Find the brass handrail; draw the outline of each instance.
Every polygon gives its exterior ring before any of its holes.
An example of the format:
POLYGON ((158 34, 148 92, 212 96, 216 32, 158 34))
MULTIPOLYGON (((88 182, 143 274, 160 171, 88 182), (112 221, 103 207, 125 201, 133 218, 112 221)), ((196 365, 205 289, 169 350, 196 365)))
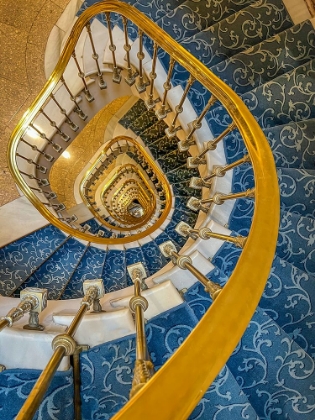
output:
MULTIPOLYGON (((96 166, 111 148, 113 144, 117 143, 121 140, 123 140, 137 148, 149 163, 158 179, 163 186, 166 198, 166 205, 158 219, 152 226, 151 229, 156 230, 166 219, 171 209, 172 204, 171 199, 171 191, 169 183, 163 173, 155 163, 153 159, 149 156, 143 147, 135 140, 127 136, 121 135, 123 136, 118 136, 109 141, 103 148, 101 153, 93 164, 86 172, 80 183, 79 192, 80 192, 80 196, 83 202, 89 209, 94 216, 96 218, 106 227, 110 229, 114 228, 111 224, 102 219, 92 206, 91 206, 84 193, 84 183, 90 176, 96 166)), ((148 223, 151 217, 151 215, 140 222, 136 227, 126 228, 118 228, 122 231, 130 231, 136 229, 138 229, 148 223)), ((129 241, 137 240, 138 234, 133 234, 128 237, 129 241)), ((149 184, 145 181, 148 187, 149 184)))
MULTIPOLYGON (((56 86, 71 56, 73 48, 86 24, 97 14, 108 11, 119 13, 132 21, 156 42, 194 77, 210 91, 225 107, 236 124, 246 144, 253 166, 255 181, 255 209, 249 237, 234 271, 224 289, 189 336, 175 353, 144 387, 113 418, 114 420, 146 418, 150 416, 150 420, 178 420, 187 418, 231 354, 245 330, 255 310, 265 286, 273 258, 276 244, 279 220, 279 191, 273 157, 268 144, 260 128, 250 112, 240 98, 221 80, 163 31, 130 5, 114 0, 94 4, 82 14, 75 24, 55 69, 38 97, 15 129, 11 137, 9 148, 9 169, 22 191, 40 212, 62 230, 73 234, 73 230, 52 217, 46 209, 39 207, 37 198, 27 187, 16 166, 15 157, 18 141, 29 124, 43 105, 46 99, 56 86), (156 410, 163 403, 163 410, 156 410)), ((90 240, 92 236, 76 231, 76 236, 84 240, 90 240)), ((93 242, 104 243, 101 238, 95 238, 93 242)), ((151 233, 149 228, 145 234, 151 233)))
POLYGON ((43 399, 48 388, 64 356, 69 356, 75 353, 77 345, 76 341, 73 338, 85 314, 93 304, 93 310, 97 312, 101 311, 99 299, 104 296, 104 288, 102 279, 91 280, 86 280, 83 285, 84 297, 82 298, 80 306, 69 326, 64 333, 55 336, 52 342, 53 353, 48 363, 41 373, 18 414, 15 420, 32 420, 43 399))

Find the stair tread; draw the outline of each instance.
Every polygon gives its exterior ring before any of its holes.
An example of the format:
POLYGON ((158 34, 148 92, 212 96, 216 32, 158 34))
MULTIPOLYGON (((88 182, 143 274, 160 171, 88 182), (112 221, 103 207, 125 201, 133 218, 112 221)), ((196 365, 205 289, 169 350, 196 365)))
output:
MULTIPOLYGON (((304 121, 292 122, 263 129, 264 133, 270 145, 275 161, 277 167, 311 169, 315 169, 315 119, 313 118, 304 121)), ((225 153, 228 163, 238 160, 247 152, 244 142, 238 130, 235 130, 224 138, 224 143, 225 153)))
POLYGON ((299 419, 310 420, 310 415, 315 409, 315 399, 314 394, 315 374, 314 361, 265 313, 258 307, 240 342, 227 364, 234 376, 242 387, 260 419, 266 420, 272 418, 272 413, 277 412, 278 418, 296 418, 298 413, 299 419))
POLYGON ((48 299, 58 299, 60 294, 64 288, 77 266, 77 264, 84 252, 85 246, 83 245, 75 239, 70 237, 52 256, 29 277, 16 292, 17 293, 26 287, 31 287, 48 288, 48 299))
POLYGON ((154 241, 152 241, 142 245, 141 247, 144 258, 146 262, 146 265, 151 276, 152 275, 154 274, 167 264, 168 261, 166 259, 161 253, 157 245, 154 241))
POLYGON ((306 352, 315 359, 315 336, 314 332, 315 324, 315 278, 277 256, 276 255, 264 292, 260 301, 259 305, 289 336, 293 340, 306 352))
POLYGON ((190 39, 182 43, 189 51, 208 67, 215 65, 232 55, 238 52, 246 49, 258 43, 263 39, 269 38, 274 35, 292 26, 292 22, 283 4, 280 0, 274 1, 260 0, 244 8, 233 15, 196 34, 190 39), (233 36, 229 36, 232 30, 233 36), (268 18, 264 21, 263 16, 268 18), (251 23, 248 27, 249 20, 251 23))
POLYGON ((140 135, 141 137, 142 132, 146 131, 147 130, 157 122, 157 118, 155 114, 154 110, 147 110, 144 112, 136 119, 131 123, 130 123, 128 128, 138 135, 140 135))
MULTIPOLYGON (((314 189, 315 177, 315 169, 287 168, 277 168, 277 173, 280 192, 280 202, 282 210, 292 212, 308 218, 315 218, 315 213, 314 207, 315 199, 314 189)), ((243 164, 235 168, 233 172, 232 191, 234 193, 242 192, 255 186, 252 166, 243 164)))
MULTIPOLYGON (((272 1, 266 0, 261 0, 250 4, 233 15, 228 17, 201 31, 192 36, 187 35, 185 39, 181 40, 180 44, 205 65, 209 68, 214 66, 234 55, 251 47, 259 43, 264 39, 269 38, 289 28, 293 25, 291 20, 281 0, 272 1)), ((210 98, 210 93, 203 88, 197 81, 189 92, 189 99, 198 115, 201 112, 210 98), (202 96, 199 92, 203 92, 202 96)), ((174 76, 177 83, 187 81, 187 73, 178 71, 174 76)), ((210 125, 210 118, 206 118, 210 125)), ((168 65, 167 61, 164 65, 168 65)))
POLYGON ((198 2, 197 4, 193 1, 187 0, 175 9, 157 21, 160 27, 173 37, 177 42, 183 39, 191 37, 195 34, 208 27, 227 18, 227 17, 236 13, 241 9, 246 7, 246 5, 252 2, 251 0, 231 1, 223 7, 215 2, 198 2), (173 21, 180 22, 185 22, 187 18, 189 20, 189 24, 183 25, 180 28, 172 24, 173 21))
POLYGON ((146 145, 150 145, 151 143, 158 142, 160 138, 161 138, 165 136, 165 129, 167 128, 167 124, 162 120, 156 122, 152 125, 144 130, 141 134, 141 138, 146 145))
POLYGON ((0 293, 8 296, 36 270, 39 266, 45 262, 66 239, 65 235, 56 227, 49 225, 6 246, 0 250, 0 272, 1 276, 0 289, 0 293))
POLYGON ((287 261, 309 274, 315 275, 315 252, 314 248, 315 234, 315 220, 310 218, 301 216, 297 214, 286 211, 281 211, 281 217, 280 224, 277 247, 277 255, 287 261))
MULTIPOLYGON (((91 412, 101 406, 104 413, 115 414, 127 400, 131 386, 132 371, 135 359, 135 336, 128 336, 93 348, 86 352, 81 353, 80 357, 82 381, 81 389, 82 401, 82 419, 89 418, 91 412)), ((148 349, 156 370, 160 368, 194 328, 197 322, 197 318, 187 304, 184 303, 149 320, 146 325, 146 334, 148 338, 148 349)), ((227 367, 225 366, 214 383, 209 389, 199 404, 189 418, 191 420, 197 418, 207 419, 218 413, 226 414, 226 419, 241 419, 244 411, 254 419, 258 418, 244 394, 227 367)))
MULTIPOLYGON (((0 385, 1 389, 6 391, 0 393, 1 418, 9 420, 15 418, 25 402, 26 396, 34 386, 41 373, 39 370, 27 369, 9 369, 0 373, 0 385), (19 390, 17 393, 17 385, 19 390)), ((36 413, 33 418, 37 420, 40 418, 45 419, 50 419, 52 413, 51 408, 53 403, 53 415, 59 419, 74 419, 73 376, 72 369, 66 371, 57 371, 54 375, 47 391, 36 413)))
POLYGON ((104 283, 106 293, 115 291, 127 287, 126 266, 125 251, 110 249, 107 252, 104 265, 102 274, 102 278, 104 283))
POLYGON ((290 71, 315 57, 315 32, 313 26, 310 21, 305 21, 294 26, 255 45, 244 51, 234 55, 226 60, 211 68, 216 75, 221 76, 223 81, 233 88, 235 92, 241 95, 285 73, 290 71))
POLYGON ((180 140, 175 136, 170 139, 165 135, 165 136, 161 137, 153 142, 149 144, 149 149, 155 159, 157 159, 162 156, 166 155, 175 149, 177 149, 177 144, 180 140))
POLYGON ((135 119, 141 115, 147 110, 145 106, 143 99, 139 99, 125 114, 122 118, 120 118, 119 122, 123 127, 127 129, 131 123, 135 119))
POLYGON ((73 274, 69 283, 65 289, 62 295, 62 299, 70 299, 79 298, 83 296, 83 281, 101 278, 101 276, 106 257, 106 251, 96 248, 90 245, 87 249, 80 262, 73 274))
POLYGON ((276 164, 279 167, 294 167, 307 169, 311 169, 315 168, 315 161, 314 157, 315 153, 315 119, 313 118, 304 121, 300 121, 268 128, 263 130, 272 149, 276 164))
MULTIPOLYGON (((262 129, 269 128, 278 125, 301 121, 315 117, 315 107, 314 103, 315 91, 315 86, 313 82, 314 76, 315 58, 283 75, 279 76, 272 80, 242 95, 242 99, 258 122, 262 129)), ((215 136, 219 135, 232 121, 221 105, 207 112, 206 119, 212 131, 215 136)))

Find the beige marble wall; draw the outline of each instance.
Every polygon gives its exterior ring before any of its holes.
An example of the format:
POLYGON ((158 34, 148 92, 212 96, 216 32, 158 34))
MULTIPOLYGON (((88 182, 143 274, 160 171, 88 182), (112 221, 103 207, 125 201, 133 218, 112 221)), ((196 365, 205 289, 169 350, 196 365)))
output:
POLYGON ((67 4, 70 0, 0 0, 0 42, 1 54, 0 77, 0 207, 20 196, 9 172, 6 157, 6 153, 9 137, 16 124, 40 91, 45 82, 44 67, 44 56, 47 40, 51 31, 67 4))

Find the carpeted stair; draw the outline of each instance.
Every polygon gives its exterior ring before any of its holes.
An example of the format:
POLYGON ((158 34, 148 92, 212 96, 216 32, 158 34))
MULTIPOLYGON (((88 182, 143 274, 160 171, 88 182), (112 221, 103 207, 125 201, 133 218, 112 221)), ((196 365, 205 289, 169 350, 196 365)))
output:
MULTIPOLYGON (((256 2, 241 0, 215 2, 171 1, 164 4, 140 0, 129 2, 148 15, 241 95, 263 130, 272 150, 277 168, 281 198, 281 221, 276 253, 268 281, 259 305, 243 337, 228 362, 189 418, 225 420, 251 419, 272 420, 313 420, 315 416, 314 316, 315 282, 314 166, 315 162, 314 69, 314 31, 309 21, 294 26, 281 1, 260 0, 256 2)), ((82 296, 82 281, 89 278, 102 277, 107 291, 114 291, 132 284, 125 267, 141 260, 151 276, 168 262, 160 253, 158 245, 171 238, 179 250, 187 241, 173 230, 181 219, 194 226, 197 214, 189 211, 185 205, 190 196, 200 197, 200 191, 188 187, 190 177, 197 176, 197 171, 185 169, 188 153, 179 153, 176 139, 169 140, 164 136, 165 123, 157 120, 140 99, 120 120, 120 124, 138 135, 167 176, 175 197, 175 208, 169 223, 158 236, 134 248, 101 250, 91 245, 85 247, 73 238, 67 238, 54 227, 48 226, 1 249, 1 294, 8 296, 28 285, 51 286, 50 296, 66 299, 82 296), (67 266, 58 271, 58 283, 49 281, 45 271, 58 265, 61 255, 66 255, 67 244, 72 244, 67 266)), ((81 354, 81 375, 82 418, 86 420, 99 418, 108 419, 127 402, 130 390, 135 352, 135 337, 129 336, 93 348, 81 354)), ((185 292, 185 303, 149 320, 146 326, 149 352, 156 369, 160 368, 192 330, 212 302, 198 282, 185 292)), ((238 260, 241 250, 225 242, 211 259, 215 269, 206 275, 222 285, 226 283, 238 260)), ((247 235, 250 229, 255 201, 241 198, 236 201, 227 226, 234 234, 247 235)), ((8 391, 24 384, 13 369, 0 373, 0 415, 9 420, 16 415, 3 402, 8 391)), ((239 133, 236 129, 224 139, 226 159, 230 164, 247 153, 239 133)), ((205 117, 214 135, 219 135, 231 121, 220 104, 216 104, 205 117)), ((231 192, 239 192, 254 186, 253 175, 249 164, 234 169, 231 192)), ((72 418, 70 413, 65 416, 64 408, 71 410, 71 397, 65 393, 54 410, 47 403, 42 403, 43 418, 72 418)), ((188 97, 198 114, 209 98, 196 82, 188 97)), ((187 73, 177 65, 172 78, 173 85, 186 85, 187 73)), ((32 381, 34 372, 25 370, 25 383, 32 381)), ((57 373, 55 380, 58 393, 64 386, 57 373)), ((91 232, 100 229, 96 222, 90 219, 91 232)), ((162 63, 167 66, 169 56, 159 53, 162 63)), ((95 1, 90 0, 83 3, 82 10, 95 1)), ((150 43, 146 41, 145 46, 150 52, 150 43)), ((130 35, 136 33, 130 24, 130 35)), ((67 385, 72 383, 69 375, 67 385)))

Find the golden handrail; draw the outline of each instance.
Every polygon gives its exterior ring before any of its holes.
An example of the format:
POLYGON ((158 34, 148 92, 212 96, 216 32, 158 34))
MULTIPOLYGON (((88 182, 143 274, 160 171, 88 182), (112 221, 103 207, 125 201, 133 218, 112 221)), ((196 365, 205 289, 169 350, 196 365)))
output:
MULTIPOLYGON (((98 213, 93 208, 85 196, 84 189, 84 184, 85 182, 91 174, 93 170, 106 154, 113 144, 117 143, 121 140, 131 144, 140 151, 142 155, 154 170, 155 175, 162 185, 165 193, 165 199, 166 205, 158 219, 150 228, 154 231, 165 221, 172 207, 171 190, 169 183, 163 173, 155 163, 153 159, 149 156, 145 150, 136 140, 124 135, 115 137, 111 140, 103 147, 102 151, 91 167, 86 172, 80 184, 79 190, 82 201, 94 216, 96 218, 107 228, 112 229, 113 226, 100 217, 98 213)), ((135 227, 127 228, 120 228, 121 231, 128 231, 138 229, 146 224, 152 216, 150 215, 135 227)), ((136 240, 137 234, 133 234, 129 237, 132 241, 136 240)), ((146 180, 147 185, 150 189, 149 185, 146 180)))
MULTIPOLYGON (((279 196, 277 178, 272 154, 263 134, 257 123, 240 98, 216 76, 162 30, 130 5, 113 0, 94 4, 82 14, 75 24, 55 69, 34 103, 15 129, 11 137, 9 149, 9 167, 13 177, 29 200, 38 208, 38 199, 27 187, 16 166, 15 157, 18 140, 57 84, 71 56, 72 50, 85 26, 96 14, 108 11, 119 13, 132 21, 148 35, 210 91, 214 94, 227 109, 242 135, 252 162, 255 180, 255 209, 249 237, 234 271, 222 292, 190 335, 170 359, 123 409, 112 418, 116 420, 148 418, 152 420, 167 420, 186 419, 217 375, 231 354, 245 330, 256 308, 264 288, 272 262, 277 239, 279 219, 279 196), (164 402, 163 410, 156 410, 164 402)), ((49 214, 48 210, 40 208, 42 215, 51 219, 56 226, 72 235, 74 231, 49 214)), ((91 236, 77 231, 75 236, 85 240, 90 240, 91 236)), ((93 238, 94 242, 104 243, 104 239, 93 238)))
POLYGON ((41 373, 18 414, 15 419, 18 420, 32 420, 43 399, 48 388, 64 356, 69 356, 75 353, 77 345, 76 341, 73 338, 85 314, 93 304, 93 308, 95 311, 94 304, 96 308, 97 313, 102 309, 98 307, 100 298, 104 296, 104 289, 102 279, 97 279, 95 280, 86 280, 83 285, 84 293, 80 306, 69 326, 64 333, 55 336, 52 342, 53 353, 48 363, 41 373))

